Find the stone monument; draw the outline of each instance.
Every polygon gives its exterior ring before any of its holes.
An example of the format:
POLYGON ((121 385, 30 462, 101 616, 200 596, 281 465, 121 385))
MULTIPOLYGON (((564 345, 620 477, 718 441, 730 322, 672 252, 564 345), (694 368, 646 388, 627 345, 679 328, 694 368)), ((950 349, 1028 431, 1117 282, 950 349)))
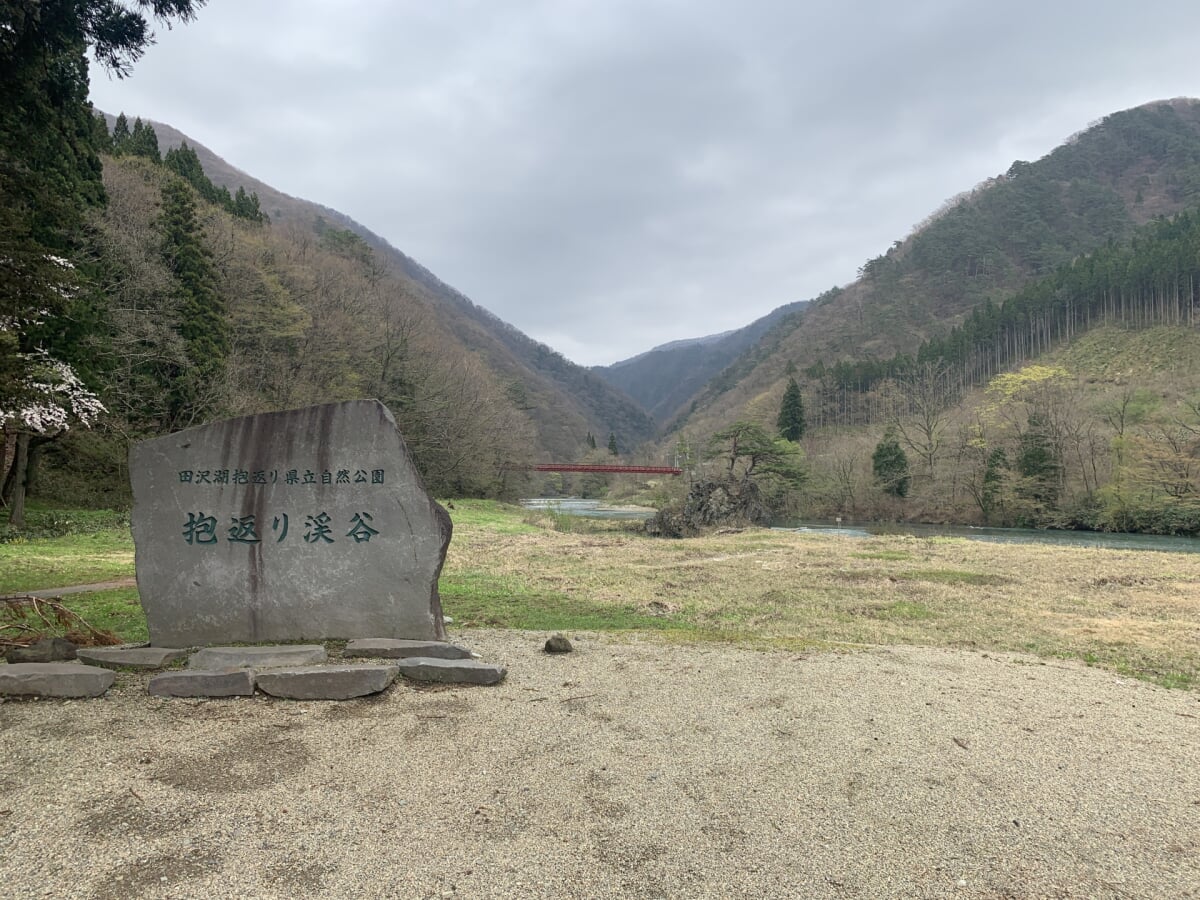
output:
POLYGON ((135 445, 130 453, 137 580, 152 645, 174 647, 222 643, 364 638, 446 639, 437 584, 452 530, 447 512, 428 495, 390 411, 378 401, 366 399, 249 416, 208 424, 135 445))

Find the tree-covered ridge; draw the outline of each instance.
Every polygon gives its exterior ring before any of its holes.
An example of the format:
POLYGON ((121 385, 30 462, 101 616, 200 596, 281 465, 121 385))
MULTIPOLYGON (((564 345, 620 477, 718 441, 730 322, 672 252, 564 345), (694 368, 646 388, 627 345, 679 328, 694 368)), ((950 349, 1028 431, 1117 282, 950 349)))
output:
POLYGON ((819 363, 876 366, 901 354, 915 355, 920 345, 990 300, 996 306, 1032 279, 1047 275, 1084 253, 1130 238, 1138 224, 1177 213, 1200 200, 1200 102, 1191 99, 1151 104, 1110 115, 1038 161, 1014 163, 1008 171, 947 202, 908 236, 862 267, 858 281, 814 300, 799 323, 783 323, 707 386, 693 401, 693 411, 675 425, 703 432, 717 429, 743 416, 742 404, 764 392, 782 389, 785 363, 790 360, 803 369, 819 363))
POLYGON ((137 117, 131 129, 123 112, 116 117, 111 134, 107 131, 107 123, 102 115, 96 116, 97 146, 114 156, 138 156, 163 165, 180 176, 197 191, 202 198, 221 207, 234 216, 256 222, 268 223, 269 217, 263 212, 256 192, 247 193, 242 185, 232 195, 227 187, 214 184, 205 172, 196 151, 185 142, 161 155, 157 135, 153 126, 137 117))
POLYGON ((871 421, 876 404, 864 396, 888 380, 903 379, 930 365, 944 366, 953 383, 953 399, 972 387, 987 383, 993 376, 1041 356, 1091 328, 1112 324, 1128 327, 1149 327, 1157 325, 1195 325, 1200 301, 1200 209, 1143 226, 1129 242, 1113 243, 1059 267, 1054 273, 1034 281, 999 303, 987 300, 947 333, 924 342, 914 354, 898 354, 886 360, 841 361, 829 366, 819 361, 804 372, 824 402, 824 418, 845 424, 871 421))

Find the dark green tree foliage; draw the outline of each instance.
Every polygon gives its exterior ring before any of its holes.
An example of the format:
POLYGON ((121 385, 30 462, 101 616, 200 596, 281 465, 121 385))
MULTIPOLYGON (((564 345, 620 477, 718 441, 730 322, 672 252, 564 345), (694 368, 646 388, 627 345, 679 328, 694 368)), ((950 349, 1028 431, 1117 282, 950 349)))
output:
POLYGON ((232 196, 227 188, 215 185, 205 173, 198 155, 185 141, 179 147, 169 149, 163 157, 163 163, 169 169, 179 175, 193 187, 202 198, 224 209, 237 217, 256 222, 266 222, 266 216, 261 210, 259 200, 256 193, 246 194, 244 187, 239 187, 236 196, 232 196))
POLYGON ((595 436, 589 431, 586 436, 585 442, 589 449, 596 450, 596 443, 595 436))
POLYGON ((1008 462, 1007 455, 1002 447, 996 447, 988 454, 982 479, 982 487, 980 493, 980 506, 986 520, 1002 510, 1003 502, 1003 488, 1008 462))
POLYGON ((907 496, 910 482, 909 466, 907 457, 899 442, 894 428, 889 427, 875 449, 872 456, 873 472, 876 483, 880 485, 885 492, 900 498, 907 496))
POLYGON ((607 447, 610 454, 614 456, 620 455, 615 434, 610 432, 607 447))
POLYGON ((230 330, 226 304, 218 289, 210 252, 204 244, 191 189, 180 181, 172 180, 163 188, 163 256, 178 284, 181 303, 179 315, 179 334, 183 339, 193 370, 181 375, 172 409, 173 424, 181 424, 191 417, 213 407, 219 388, 214 382, 223 370, 230 348, 230 330))
POLYGON ((89 102, 86 51, 90 45, 100 62, 122 78, 152 40, 145 13, 163 20, 190 20, 204 0, 141 0, 131 8, 116 0, 77 0, 73 2, 32 2, 28 0, 0 0, 0 323, 0 402, 17 399, 26 374, 18 353, 35 343, 32 324, 62 311, 78 270, 66 264, 76 258, 86 209, 104 201, 96 139, 98 134, 89 102))
POLYGON ((162 162, 156 133, 151 125, 143 123, 140 117, 135 119, 135 124, 129 140, 125 147, 125 152, 129 155, 147 158, 156 163, 162 162))
POLYGON ((1036 411, 1030 413, 1025 431, 1021 434, 1016 462, 1016 469, 1021 478, 1017 489, 1022 496, 1046 508, 1050 508, 1058 497, 1062 465, 1051 439, 1045 417, 1036 411))
POLYGON ((112 150, 115 155, 124 155, 127 151, 129 142, 131 138, 131 134, 127 118, 122 111, 116 118, 111 138, 111 146, 112 150))
POLYGON ((795 442, 800 440, 804 434, 806 426, 804 406, 800 388, 794 377, 789 379, 782 400, 777 422, 777 427, 780 435, 787 440, 795 442))
POLYGON ((726 480, 745 486, 759 479, 770 477, 779 479, 794 487, 798 487, 807 479, 801 456, 796 448, 786 441, 774 438, 763 428, 755 423, 740 421, 713 435, 708 444, 706 458, 721 460, 726 468, 726 480))

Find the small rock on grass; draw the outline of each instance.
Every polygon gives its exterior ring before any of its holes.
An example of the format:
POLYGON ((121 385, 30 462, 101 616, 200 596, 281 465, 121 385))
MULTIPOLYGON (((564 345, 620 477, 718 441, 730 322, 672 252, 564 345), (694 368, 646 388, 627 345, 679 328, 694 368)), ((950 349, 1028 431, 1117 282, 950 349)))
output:
POLYGON ((558 633, 549 638, 546 642, 544 648, 545 652, 550 653, 568 653, 573 651, 573 646, 565 635, 558 633))

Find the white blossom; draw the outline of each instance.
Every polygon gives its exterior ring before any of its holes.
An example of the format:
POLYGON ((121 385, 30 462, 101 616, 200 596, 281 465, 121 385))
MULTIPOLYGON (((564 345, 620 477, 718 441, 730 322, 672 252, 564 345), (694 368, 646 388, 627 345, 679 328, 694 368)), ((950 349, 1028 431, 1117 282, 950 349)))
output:
POLYGON ((91 426, 106 409, 95 394, 84 385, 70 365, 54 358, 44 351, 20 355, 30 363, 32 371, 24 383, 34 398, 25 405, 10 409, 0 408, 0 427, 13 426, 42 434, 66 431, 74 420, 85 428, 91 426))

